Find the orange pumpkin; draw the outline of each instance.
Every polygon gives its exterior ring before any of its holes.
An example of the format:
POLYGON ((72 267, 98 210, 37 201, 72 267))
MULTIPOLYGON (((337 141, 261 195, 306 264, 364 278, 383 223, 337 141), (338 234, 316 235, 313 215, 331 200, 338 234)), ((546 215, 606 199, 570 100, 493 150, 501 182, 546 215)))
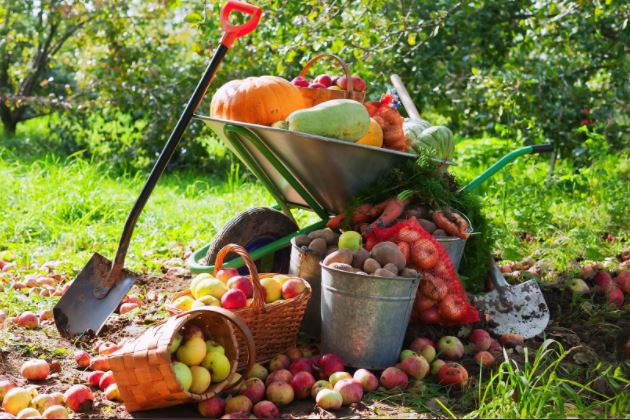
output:
POLYGON ((276 122, 284 120, 294 111, 308 107, 299 89, 283 78, 275 76, 261 76, 259 77, 251 77, 241 80, 234 80, 225 84, 217 90, 212 99, 210 112, 211 116, 218 118, 262 125, 270 125, 276 122))

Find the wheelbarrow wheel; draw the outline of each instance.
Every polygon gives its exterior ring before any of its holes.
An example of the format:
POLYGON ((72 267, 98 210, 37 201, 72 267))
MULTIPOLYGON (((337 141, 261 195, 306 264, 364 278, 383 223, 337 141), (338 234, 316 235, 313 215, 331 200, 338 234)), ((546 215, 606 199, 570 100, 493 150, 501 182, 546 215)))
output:
MULTIPOLYGON (((297 231, 298 227, 291 219, 281 212, 268 207, 256 207, 247 210, 230 219, 226 224, 217 234, 211 243, 204 259, 205 265, 213 265, 219 250, 228 244, 233 243, 243 246, 249 252, 297 231)), ((278 273, 287 273, 289 269, 290 255, 290 247, 286 247, 269 256, 261 258, 261 260, 255 261, 257 268, 260 270, 278 273)), ((227 257, 226 261, 238 257, 235 255, 227 257)), ((244 274, 248 270, 243 267, 244 274)))

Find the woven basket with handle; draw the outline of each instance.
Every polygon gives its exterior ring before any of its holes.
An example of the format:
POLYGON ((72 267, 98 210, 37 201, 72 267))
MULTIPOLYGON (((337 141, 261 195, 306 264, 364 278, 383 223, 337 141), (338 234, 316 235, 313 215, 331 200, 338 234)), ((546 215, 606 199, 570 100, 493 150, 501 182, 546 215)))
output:
MULTIPOLYGON (((219 251, 216 258, 214 272, 215 277, 221 269, 225 257, 232 252, 241 256, 249 271, 249 276, 253 286, 253 299, 251 305, 244 308, 233 310, 247 325, 251 331, 256 345, 256 353, 258 363, 264 363, 279 353, 283 353, 289 348, 295 346, 298 332, 312 292, 311 288, 307 281, 303 280, 306 288, 304 292, 295 297, 266 304, 263 295, 263 286, 259 283, 261 279, 274 277, 277 273, 258 274, 256 266, 245 249, 239 245, 233 244, 228 244, 219 251)), ((179 297, 192 294, 189 289, 173 295, 165 304, 167 310, 173 314, 182 312, 171 304, 179 297)), ((246 345, 245 337, 236 330, 236 338, 240 349, 246 345)), ((239 357, 239 364, 244 364, 248 355, 242 354, 239 357)))
POLYGON ((347 80, 347 90, 328 89, 320 88, 298 87, 310 107, 329 100, 336 99, 352 99, 361 102, 365 101, 365 92, 354 91, 352 76, 349 67, 339 56, 328 53, 322 53, 315 56, 305 64, 298 76, 305 77, 309 69, 318 61, 322 59, 331 59, 341 67, 347 80))
MULTIPOLYGON (((225 390, 232 381, 237 369, 246 367, 247 370, 255 363, 256 356, 253 338, 249 329, 241 319, 228 310, 221 308, 206 306, 175 315, 163 323, 150 328, 135 340, 127 343, 119 350, 109 357, 110 366, 126 408, 129 412, 166 407, 185 403, 196 402, 208 399, 225 390), (223 346, 231 365, 231 372, 224 381, 211 384, 204 394, 195 394, 183 390, 177 381, 173 370, 169 346, 174 336, 184 325, 189 323, 199 325, 206 335, 223 346), (247 353, 243 359, 250 363, 246 366, 237 364, 240 357, 239 348, 247 353), (244 341, 243 346, 238 345, 235 334, 237 330, 244 341), (237 326, 236 330, 231 325, 237 326)), ((238 386, 240 381, 233 385, 238 386)))

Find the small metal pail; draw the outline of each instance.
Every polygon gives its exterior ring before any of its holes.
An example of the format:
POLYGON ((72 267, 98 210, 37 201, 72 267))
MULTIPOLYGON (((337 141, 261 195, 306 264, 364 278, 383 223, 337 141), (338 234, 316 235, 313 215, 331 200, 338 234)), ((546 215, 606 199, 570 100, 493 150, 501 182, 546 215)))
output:
POLYGON ((321 319, 320 309, 321 289, 321 271, 319 258, 307 251, 302 250, 295 242, 295 237, 291 241, 291 249, 289 270, 289 274, 297 276, 307 281, 311 287, 312 291, 311 297, 308 303, 302 322, 301 330, 313 338, 319 339, 320 335, 321 319))

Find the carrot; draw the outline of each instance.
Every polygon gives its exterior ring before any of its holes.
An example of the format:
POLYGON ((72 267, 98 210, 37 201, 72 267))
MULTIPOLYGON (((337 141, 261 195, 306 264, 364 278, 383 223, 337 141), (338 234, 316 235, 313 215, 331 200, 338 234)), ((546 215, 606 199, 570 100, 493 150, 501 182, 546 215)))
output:
POLYGON ((451 235, 463 239, 467 239, 469 235, 467 231, 468 227, 468 223, 457 213, 445 210, 433 212, 432 217, 436 225, 451 235))
MULTIPOLYGON (((354 210, 352 214, 352 222, 353 226, 373 220, 377 216, 371 217, 370 212, 373 207, 371 204, 363 204, 354 210)), ((346 217, 346 211, 329 220, 326 226, 332 229, 339 229, 346 217)))
POLYGON ((333 229, 338 229, 340 228, 342 223, 345 218, 345 213, 341 213, 332 218, 327 222, 326 227, 333 229))
POLYGON ((383 211, 377 220, 372 223, 368 228, 368 230, 372 229, 377 226, 383 228, 388 226, 392 223, 402 214, 404 210, 406 205, 408 204, 408 200, 400 200, 397 198, 390 198, 387 202, 383 211))

